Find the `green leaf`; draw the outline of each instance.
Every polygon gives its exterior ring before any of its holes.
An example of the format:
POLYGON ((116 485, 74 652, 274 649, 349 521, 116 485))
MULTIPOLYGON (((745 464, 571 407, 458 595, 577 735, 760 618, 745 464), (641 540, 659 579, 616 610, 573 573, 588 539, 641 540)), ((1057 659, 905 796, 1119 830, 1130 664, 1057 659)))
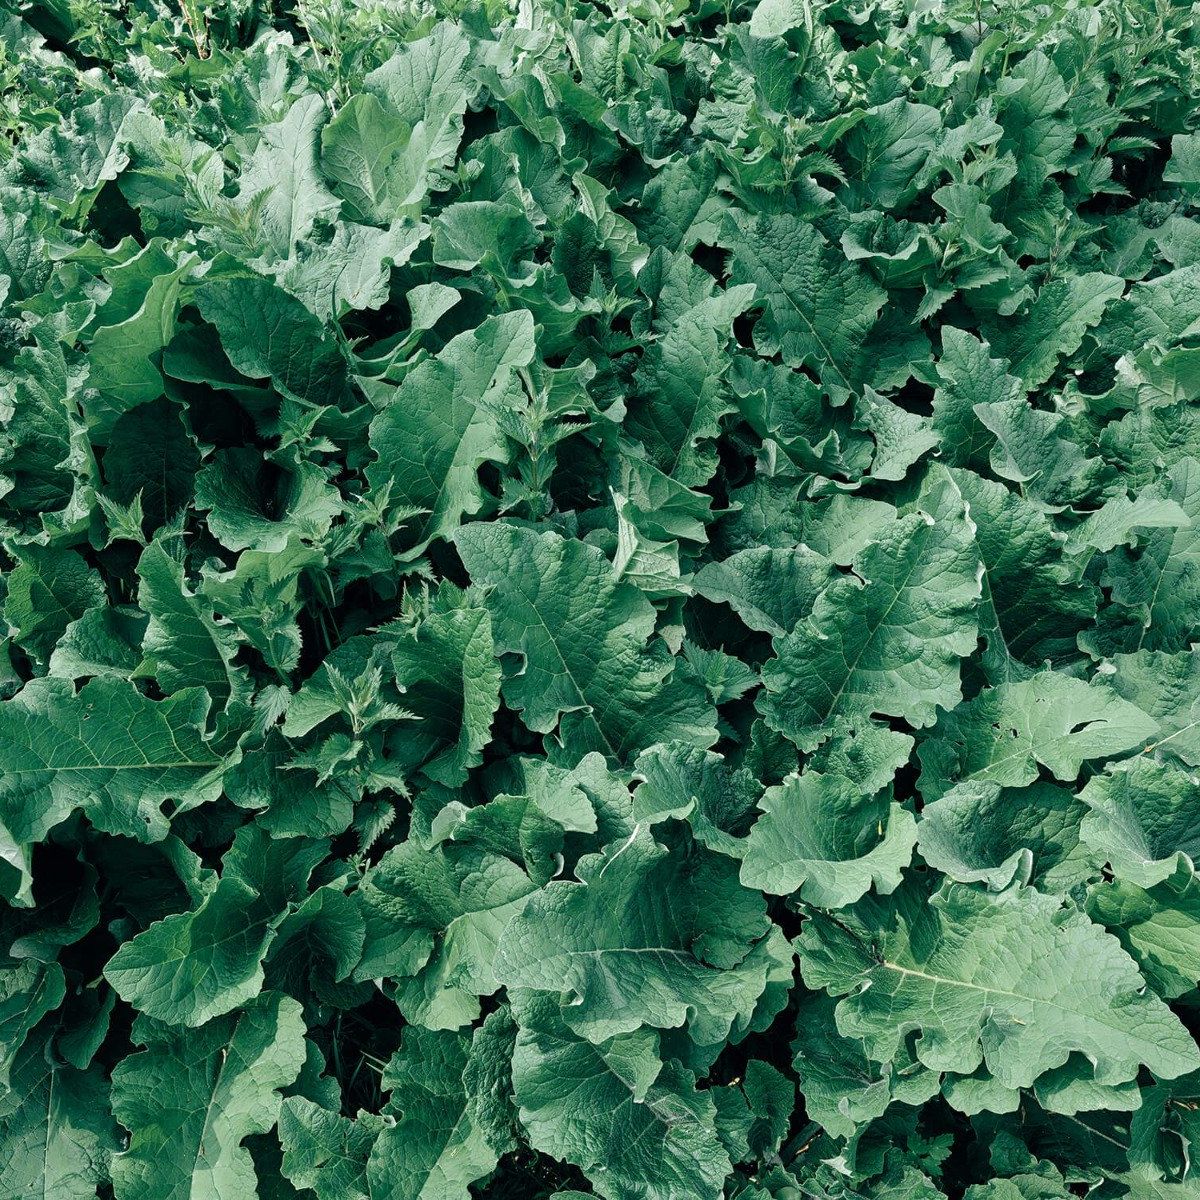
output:
POLYGON ((738 858, 744 854, 742 839, 735 835, 748 825, 758 796, 757 780, 746 770, 733 770, 721 755, 679 742, 672 742, 651 747, 639 755, 635 763, 635 772, 641 781, 634 794, 632 817, 640 825, 653 825, 669 818, 687 819, 696 838, 710 849, 738 858))
POLYGON ((976 470, 986 467, 994 436, 980 422, 975 413, 975 406, 1011 403, 1021 398, 1023 391, 1021 381, 1007 372, 1005 361, 989 356, 990 346, 963 330, 950 326, 942 328, 942 354, 935 367, 939 383, 932 400, 932 427, 939 437, 942 457, 951 465, 976 470))
POLYGON ((204 318, 216 327, 226 354, 236 369, 253 380, 270 378, 283 395, 313 405, 336 403, 348 386, 346 364, 338 344, 327 337, 318 320, 296 299, 262 277, 238 276, 209 278, 198 286, 194 300, 204 318))
POLYGON ((144 615, 130 609, 99 607, 89 609, 67 626, 50 658, 48 675, 77 681, 85 677, 107 675, 128 679, 133 676, 142 660, 142 642, 148 623, 144 615))
POLYGON ((319 1200, 369 1200, 366 1178, 367 1157, 380 1131, 386 1127, 386 1119, 361 1111, 355 1120, 327 1110, 302 1096, 289 1096, 282 1104, 279 1116, 279 1137, 283 1150, 282 1171, 297 1188, 311 1188, 319 1200))
POLYGON ((69 624, 81 617, 86 610, 105 603, 107 598, 103 582, 98 573, 76 551, 30 546, 23 550, 20 564, 7 575, 7 591, 3 613, 5 620, 12 629, 14 641, 39 659, 46 660, 69 624))
POLYGON ((590 753, 569 771, 541 759, 518 760, 512 764, 521 777, 508 785, 510 790, 497 796, 487 804, 468 807, 457 800, 450 801, 431 822, 430 836, 435 840, 467 841, 523 864, 532 882, 541 886, 559 872, 568 833, 596 834, 602 821, 607 834, 628 833, 628 794, 622 782, 611 779, 602 755, 590 753))
POLYGON ((212 698, 214 712, 219 711, 247 688, 244 673, 233 663, 238 647, 235 632, 227 625, 218 624, 211 609, 196 594, 188 590, 182 566, 158 540, 147 547, 138 563, 138 603, 149 618, 142 644, 143 658, 138 672, 153 676, 166 696, 186 686, 197 685, 204 687, 212 698))
POLYGON ((807 772, 766 791, 759 804, 763 812, 748 835, 741 871, 742 884, 779 895, 795 894, 800 900, 827 908, 839 908, 859 900, 873 885, 881 895, 895 890, 901 882, 901 871, 909 865, 918 834, 913 816, 883 794, 875 798, 863 797, 849 779, 807 772))
POLYGON ((1075 780, 1084 761, 1124 753, 1153 738, 1158 725, 1137 707, 1083 681, 1046 670, 1026 680, 986 689, 971 701, 943 715, 919 752, 922 765, 921 786, 928 796, 938 797, 955 782, 988 781, 1007 787, 1022 787, 1036 780, 1040 763, 1061 781, 1075 780))
POLYGON ((311 235, 316 221, 333 219, 339 209, 337 200, 324 185, 318 169, 318 132, 328 115, 324 102, 316 94, 298 97, 282 119, 262 126, 258 143, 241 173, 238 197, 243 208, 255 213, 256 234, 261 238, 261 257, 271 262, 284 260, 311 235))
POLYGON ((36 186, 43 188, 52 202, 68 214, 87 211, 103 183, 115 179, 129 163, 128 150, 134 125, 146 108, 129 92, 113 92, 96 96, 90 103, 80 104, 59 127, 46 127, 23 148, 21 165, 25 176, 36 186))
POLYGON ((141 1018, 134 1026, 134 1040, 146 1048, 124 1059, 113 1071, 113 1113, 131 1133, 128 1148, 114 1156, 112 1173, 116 1200, 152 1195, 169 1200, 256 1194, 253 1165, 243 1139, 273 1128, 281 1105, 280 1090, 296 1080, 304 1061, 304 1023, 299 1002, 269 991, 251 1001, 242 1012, 218 1018, 196 1029, 173 1029, 141 1018))
POLYGON ((1034 504, 1001 484, 966 471, 955 470, 950 473, 966 504, 975 527, 975 546, 983 566, 980 632, 989 641, 985 669, 994 683, 1019 678, 1043 663, 1058 664, 1077 656, 1076 638, 1094 616, 1099 598, 1093 585, 1075 582, 1061 543, 1044 513, 1034 504))
POLYGON ((1178 461, 1168 472, 1165 498, 1175 502, 1189 520, 1182 526, 1147 535, 1139 553, 1119 548, 1109 558, 1101 582, 1110 589, 1114 602, 1128 610, 1132 630, 1128 650, 1185 650, 1193 638, 1200 595, 1196 582, 1200 565, 1200 461, 1189 457, 1178 461))
POLYGON ((702 486, 716 470, 716 450, 708 443, 720 434, 720 419, 732 409, 723 384, 725 358, 722 352, 732 321, 753 302, 754 286, 738 286, 716 294, 679 315, 643 357, 636 378, 637 393, 630 400, 623 428, 644 446, 652 462, 667 475, 688 487, 702 486))
POLYGON ((14 1196, 51 1196, 65 1200, 92 1200, 109 1176, 111 1157, 119 1148, 117 1132, 109 1110, 109 1087, 99 1067, 82 1070, 58 1063, 46 1039, 34 1037, 28 1041, 16 1060, 7 1095, 0 1102, 0 1173, 14 1196))
POLYGON ((1191 866, 1200 859, 1200 822, 1195 811, 1193 775, 1172 764, 1139 756, 1092 778, 1078 796, 1088 807, 1081 826, 1081 837, 1086 844, 1122 878, 1146 888, 1172 877, 1181 865, 1191 866))
POLYGON ((11 1084, 11 1073, 20 1054, 36 1025, 63 1002, 65 994, 65 976, 56 962, 45 964, 30 958, 10 958, 5 955, 3 972, 0 976, 0 1087, 7 1089, 11 1084))
POLYGON ((117 418, 103 462, 103 471, 108 491, 117 502, 128 503, 140 496, 145 518, 152 530, 166 524, 192 498, 195 474, 200 461, 199 452, 184 427, 178 406, 162 399, 139 407, 117 418))
POLYGON ((490 588, 488 601, 498 651, 522 656, 522 670, 505 678, 502 693, 533 732, 551 734, 563 722, 562 736, 576 746, 596 748, 620 760, 654 741, 681 737, 710 742, 711 711, 703 697, 685 679, 670 676, 672 665, 661 644, 648 645, 654 626, 654 608, 636 588, 617 579, 601 552, 583 543, 511 525, 475 525, 460 530, 455 543, 473 582, 490 588))
POLYGON ((1158 994, 1169 1000, 1192 992, 1200 979, 1200 886, 1190 865, 1184 864, 1170 877, 1148 888, 1139 887, 1120 879, 1097 885, 1088 892, 1086 909, 1093 920, 1111 929, 1134 959, 1158 994))
POLYGON ((1073 354, 1080 346, 1087 331, 1099 323, 1108 304, 1122 294, 1125 285, 1121 279, 1101 272, 1090 272, 1050 282, 1041 289, 1020 322, 995 326, 990 331, 991 344, 1011 365, 1011 371, 1024 382, 1026 390, 1031 390, 1045 383, 1053 374, 1061 357, 1073 354))
POLYGON ((368 92, 387 102, 405 127, 411 129, 404 154, 405 176, 421 189, 420 200, 426 188, 435 186, 453 159, 462 135, 464 114, 473 91, 467 61, 471 46, 460 25, 446 21, 436 24, 427 36, 403 44, 384 64, 365 77, 364 86, 368 92))
POLYGON ((295 669, 299 659, 302 639, 296 619, 303 605, 301 588, 306 572, 325 564, 324 555, 293 538, 278 552, 242 551, 234 569, 227 572, 213 571, 211 562, 201 576, 200 592, 213 606, 214 610, 232 622, 244 637, 263 657, 268 665, 281 675, 295 669))
POLYGON ((420 716, 421 724, 409 732, 397 753, 408 763, 418 766, 426 777, 450 787, 463 784, 470 769, 480 764, 498 705, 501 673, 495 658, 491 619, 486 609, 444 584, 427 615, 399 640, 391 656, 397 683, 405 690, 405 702, 420 716))
POLYGON ((537 893, 509 923, 501 936, 495 963, 496 975, 507 986, 568 993, 572 1000, 562 1013, 569 1026, 594 1043, 647 1026, 671 1028, 685 1024, 700 1045, 724 1039, 734 1021, 750 1012, 766 984, 761 965, 750 955, 756 943, 769 931, 762 899, 738 886, 735 863, 725 857, 698 853, 685 864, 643 830, 637 828, 630 837, 578 862, 575 881, 554 881, 537 893))
POLYGON ((974 650, 976 635, 975 607, 980 593, 980 573, 966 512, 960 500, 951 502, 938 518, 918 510, 881 529, 854 558, 855 575, 835 578, 819 596, 810 616, 776 643, 777 656, 765 665, 760 709, 770 724, 809 750, 827 737, 831 723, 838 717, 863 718, 875 713, 903 717, 918 728, 934 723, 937 707, 950 708, 960 699, 959 659, 974 650))
POLYGON ((525 872, 510 860, 474 847, 452 846, 428 850, 410 840, 389 850, 363 881, 359 894, 366 924, 366 944, 355 977, 362 979, 394 979, 396 1000, 409 1022, 437 1030, 457 1029, 479 1017, 480 997, 494 995, 502 982, 496 972, 497 943, 510 921, 523 910, 535 888, 525 872))
POLYGON ((314 771, 298 769, 295 752, 281 736, 273 733, 260 749, 248 751, 225 775, 225 794, 234 805, 256 811, 255 820, 274 837, 328 837, 344 832, 350 825, 360 790, 351 779, 342 778, 316 783, 314 771))
POLYGON ((744 1162, 761 1157, 768 1159, 777 1154, 788 1127, 796 1096, 795 1084, 764 1060, 752 1059, 747 1064, 743 1079, 735 1082, 717 1094, 719 1134, 729 1150, 731 1158, 744 1162))
POLYGON ((812 611, 820 592, 831 580, 833 574, 829 560, 803 545, 792 549, 780 549, 764 546, 742 550, 723 560, 706 564, 691 583, 697 593, 712 603, 727 603, 750 629, 778 636, 788 633, 812 611))
POLYGON ((4 520, 40 526, 43 514, 59 512, 71 504, 75 487, 72 456, 73 440, 72 404, 81 382, 79 369, 68 362, 57 340, 40 335, 35 343, 22 347, 10 363, 0 364, 0 403, 4 407, 3 435, 0 439, 0 498, 11 487, 12 495, 4 501, 4 520), (18 511, 9 511, 14 499, 19 501, 18 511))
POLYGON ((427 227, 396 221, 384 229, 352 224, 339 225, 328 242, 305 242, 278 278, 282 287, 300 300, 317 319, 326 324, 359 310, 378 310, 386 305, 390 297, 392 268, 402 266, 411 258, 428 232, 427 227))
MULTIPOLYGON (((1200 1094, 1200 1074, 1193 1074, 1145 1088, 1142 1094, 1143 1105, 1131 1118, 1128 1139, 1128 1163, 1142 1176, 1180 1178, 1190 1167, 1190 1148, 1200 1127, 1195 1101, 1200 1094)), ((1164 1194, 1170 1197, 1172 1189, 1184 1186, 1164 1184, 1164 1194)), ((1154 1195, 1153 1190, 1148 1188, 1147 1195, 1154 1195)))
POLYGON ((85 413, 93 437, 103 445, 121 415, 162 396, 164 387, 160 356, 174 334, 184 280, 196 264, 193 256, 184 254, 177 261, 157 238, 133 258, 109 271, 111 294, 94 318, 97 327, 91 338, 89 361, 89 383, 100 392, 96 401, 85 404, 85 413))
POLYGON ((1200 655, 1193 651, 1170 654, 1158 651, 1142 651, 1135 654, 1113 656, 1114 673, 1100 677, 1101 681, 1123 699, 1135 704, 1159 723, 1159 733, 1154 744, 1155 749, 1190 766, 1200 765, 1200 696, 1194 680, 1200 668, 1200 655))
POLYGON ((903 208, 917 192, 913 181, 937 146, 943 118, 936 108, 923 104, 914 104, 900 97, 868 109, 842 143, 854 172, 854 191, 869 204, 880 209, 903 208))
POLYGON ((148 1016, 171 1025, 197 1026, 252 1000, 264 988, 262 961, 289 906, 303 897, 310 873, 327 852, 327 844, 299 839, 271 840, 254 828, 245 829, 225 857, 221 878, 195 909, 166 917, 123 944, 105 967, 105 976, 121 997, 148 1016))
POLYGON ((996 439, 990 454, 990 471, 1002 479, 1018 484, 1027 495, 1046 507, 1059 507, 1081 497, 1090 498, 1103 482, 1105 469, 1098 459, 1088 457, 1088 447, 1080 445, 1064 414, 1033 407, 1022 399, 975 405, 975 415, 996 439))
POLYGON ((841 1036, 835 1021, 836 1000, 831 996, 818 992, 804 996, 797 1014, 794 1064, 809 1116, 834 1137, 851 1137, 857 1128, 883 1115, 893 1100, 916 1105, 938 1093, 938 1073, 924 1069, 908 1051, 901 1051, 894 1062, 885 1064, 871 1061, 863 1038, 841 1036))
POLYGON ((388 389, 386 405, 371 423, 370 440, 378 460, 367 469, 372 488, 386 491, 390 501, 422 514, 411 522, 409 558, 421 553, 433 538, 451 535, 464 517, 478 513, 486 500, 476 474, 485 462, 506 462, 510 453, 498 422, 498 409, 515 403, 521 387, 517 373, 531 362, 535 351, 534 327, 528 312, 489 317, 479 328, 457 335, 435 359, 424 361, 407 374, 399 389, 388 389))
POLYGON ((265 464, 256 451, 244 448, 219 451, 197 474, 195 503, 198 508, 211 511, 207 522, 214 535, 231 550, 253 549, 273 554, 282 551, 292 539, 317 543, 328 533, 333 520, 343 513, 343 502, 322 468, 308 461, 265 464))
POLYGON ((1081 843, 1079 804, 1070 790, 1043 781, 1019 790, 1002 788, 994 782, 964 782, 923 807, 917 829, 919 852, 929 866, 962 883, 985 883, 991 890, 1002 890, 1015 881, 1033 883, 1046 892, 1061 893, 1092 875, 1096 863, 1085 840, 1081 843))
POLYGON ((811 366, 826 385, 843 393, 854 389, 867 371, 863 345, 886 299, 886 293, 837 250, 826 243, 816 228, 789 214, 750 217, 726 215, 720 236, 733 255, 732 283, 754 285, 765 312, 754 329, 755 347, 762 355, 782 354, 786 366, 811 366))
POLYGON ((715 242, 715 226, 727 203, 714 189, 718 169, 715 155, 706 147, 699 152, 667 161, 659 173, 648 180, 642 195, 641 208, 633 215, 639 231, 650 246, 691 253, 698 241, 715 242))
POLYGON ((1163 172, 1163 178, 1165 182, 1184 184, 1186 190, 1192 193, 1200 182, 1200 140, 1193 134, 1177 134, 1171 138, 1171 157, 1163 172))
POLYGON ((1110 321, 1122 343, 1139 350, 1151 343, 1163 349, 1169 348, 1190 334, 1196 321, 1200 319, 1200 264, 1193 264, 1135 284, 1124 299, 1114 306, 1110 321))
POLYGON ((877 447, 869 473, 875 480, 901 481, 921 457, 939 444, 939 436, 927 418, 907 411, 867 386, 857 405, 855 427, 869 431, 877 447))
POLYGON ((811 18, 803 4, 793 0, 758 0, 750 19, 749 28, 752 35, 757 38, 767 38, 780 37, 790 30, 802 26, 807 20, 811 23, 811 18))
POLYGON ((366 1169, 370 1195, 390 1195, 398 1200, 469 1200, 468 1186, 491 1173, 498 1155, 488 1139, 488 1128, 474 1118, 465 1088, 473 1047, 468 1037, 413 1027, 405 1031, 401 1047, 384 1072, 382 1086, 392 1091, 387 1110, 397 1114, 396 1124, 381 1131, 371 1151, 366 1169))
POLYGON ((0 788, 0 814, 10 836, 18 843, 40 842, 52 827, 80 808, 97 830, 150 842, 166 837, 169 826, 161 806, 173 800, 177 811, 194 808, 219 796, 225 761, 203 737, 210 700, 200 688, 187 688, 158 703, 143 696, 128 682, 100 676, 85 684, 77 694, 65 679, 32 680, 15 698, 0 704, 0 743, 3 747, 4 773, 0 788))
POLYGON ((352 219, 382 225, 389 223, 422 198, 425 187, 424 174, 415 168, 425 166, 410 161, 407 154, 412 128, 385 108, 374 95, 362 94, 352 98, 323 129, 321 134, 322 164, 326 176, 340 193, 352 219))
POLYGON ((516 283, 520 270, 513 261, 540 242, 540 237, 525 214, 511 204, 489 201, 460 201, 449 206, 434 220, 432 254, 436 265, 459 271, 471 271, 480 266, 495 276, 516 283))
POLYGON ((1176 501, 1155 494, 1157 489, 1146 489, 1135 497, 1119 495, 1109 500, 1099 509, 1091 513, 1069 537, 1068 550, 1077 553, 1085 553, 1089 550, 1108 552, 1119 546, 1133 543, 1142 529, 1178 529, 1191 525, 1191 518, 1176 501))
POLYGON ((522 1121, 535 1148, 582 1167, 613 1200, 667 1200, 685 1194, 703 1200, 717 1200, 731 1166, 717 1135, 712 1093, 695 1090, 693 1075, 677 1064, 660 1061, 656 1036, 647 1030, 618 1035, 596 1044, 581 1038, 562 1020, 564 1013, 555 997, 533 993, 519 998, 516 1011, 520 1027, 513 1059, 513 1086, 522 1121))
POLYGON ((842 1036, 862 1038, 869 1059, 885 1064, 895 1060, 909 1031, 917 1030, 916 1058, 929 1069, 968 1076, 981 1065, 1005 1088, 1029 1087, 1046 1072, 1064 1064, 1072 1051, 1088 1055, 1096 1082, 1113 1085, 1135 1078, 1140 1065, 1170 1079, 1200 1066, 1200 1052, 1179 1019, 1155 996, 1146 992, 1136 966, 1115 941, 1077 911, 1061 909, 1058 901, 1023 886, 992 894, 949 882, 931 895, 915 881, 885 901, 867 900, 839 915, 839 924, 819 915, 811 920, 800 937, 801 968, 808 983, 843 997, 835 1012, 842 1036), (1005 948, 1021 946, 1019 958, 1005 948))
POLYGON ((39 292, 45 284, 50 273, 44 240, 37 220, 30 214, 19 212, 7 212, 0 216, 0 281, 0 304, 9 298, 22 299, 39 292))

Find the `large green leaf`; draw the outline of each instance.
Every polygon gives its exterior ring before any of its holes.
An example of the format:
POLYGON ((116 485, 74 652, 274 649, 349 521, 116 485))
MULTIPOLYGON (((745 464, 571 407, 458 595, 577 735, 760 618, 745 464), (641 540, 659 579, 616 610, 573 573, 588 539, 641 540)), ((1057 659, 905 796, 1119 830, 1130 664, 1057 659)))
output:
POLYGON ((397 1114, 396 1124, 381 1131, 367 1161, 366 1174, 371 1196, 388 1195, 400 1200, 469 1200, 469 1185, 488 1175, 498 1160, 489 1127, 473 1109, 466 1082, 471 1076, 472 1041, 454 1033, 438 1033, 414 1027, 407 1031, 401 1046, 383 1075, 383 1087, 392 1089, 388 1108, 397 1114))
POLYGON ((197 289, 195 301, 202 315, 216 327, 231 365, 251 379, 270 379, 283 395, 314 405, 337 403, 346 386, 346 364, 340 349, 301 302, 262 277, 236 275, 205 280, 197 289))
POLYGON ((220 879, 193 910, 168 916, 124 943, 105 967, 105 976, 124 1000, 154 1019, 172 1025, 197 1026, 253 999, 264 987, 262 961, 290 905, 302 897, 310 873, 327 852, 327 843, 296 839, 269 840, 252 827, 244 830, 226 855, 220 879))
POLYGON ((138 563, 139 590, 137 600, 149 618, 142 645, 144 657, 140 670, 154 677, 166 695, 186 686, 197 685, 207 688, 217 711, 246 688, 246 678, 233 662, 238 648, 236 634, 229 626, 218 624, 211 610, 188 588, 182 566, 158 541, 147 547, 138 563))
POLYGON ((745 885, 780 895, 795 895, 803 901, 836 909, 860 899, 873 886, 884 894, 900 885, 902 868, 908 867, 917 836, 913 816, 884 795, 874 798, 861 796, 854 782, 843 777, 806 772, 766 791, 759 805, 764 811, 751 830, 744 852, 740 878, 745 885))
POLYGON ((521 867, 501 856, 473 847, 450 846, 429 851, 410 841, 390 850, 364 880, 359 894, 366 923, 366 945, 356 973, 361 978, 394 979, 396 1000, 409 1022, 432 1029, 457 1029, 475 1019, 480 1013, 480 997, 494 995, 502 982, 494 971, 498 942, 509 922, 523 910, 535 887, 521 867))
POLYGON ((304 1022, 298 1001, 267 991, 250 1002, 242 1012, 215 1019, 197 1029, 175 1029, 139 1017, 133 1039, 146 1048, 127 1057, 113 1072, 113 1113, 130 1132, 129 1146, 113 1158, 113 1184, 117 1200, 130 1200, 151 1195, 167 1200, 213 1200, 230 1195, 252 1196, 256 1193, 254 1166, 243 1139, 273 1128, 281 1105, 280 1090, 295 1081, 304 1061, 304 1022))
POLYGON ((398 389, 389 389, 384 409, 371 424, 371 445, 379 459, 367 470, 373 489, 388 489, 388 498, 420 513, 412 522, 410 555, 418 554, 434 538, 451 534, 464 516, 479 512, 485 500, 476 474, 485 462, 505 462, 509 452, 499 421, 499 409, 517 402, 521 386, 516 372, 529 365, 535 352, 534 325, 526 312, 488 318, 478 329, 460 334, 449 342, 436 359, 424 361, 407 374, 398 389))
POLYGON ((815 227, 790 214, 751 216, 727 216, 722 228, 722 241, 732 252, 734 284, 754 284, 757 298, 767 310, 755 329, 755 348, 765 355, 780 353, 788 366, 811 366, 830 388, 846 390, 854 388, 868 371, 863 351, 866 338, 887 296, 858 266, 847 261, 840 251, 828 245, 815 227))
POLYGON ((55 1061, 54 1053, 43 1038, 31 1038, 17 1058, 7 1095, 0 1102, 0 1173, 14 1196, 51 1196, 65 1200, 92 1200, 109 1175, 112 1156, 120 1147, 109 1109, 109 1087, 99 1067, 83 1070, 55 1061))
POLYGON ((1080 830, 1083 841, 1121 877, 1146 888, 1167 879, 1183 862, 1190 867, 1200 858, 1200 821, 1196 809, 1196 782, 1193 774, 1167 762, 1138 757, 1091 779, 1078 797, 1088 806, 1080 830))
POLYGON ((680 1195, 718 1198, 731 1164, 716 1134, 712 1094, 695 1090, 693 1076, 676 1064, 663 1064, 658 1054, 657 1037, 650 1031, 622 1034, 596 1044, 578 1037, 564 1021, 556 998, 533 993, 517 1002, 521 1030, 513 1057, 513 1092, 534 1146, 582 1167, 615 1200, 643 1197, 666 1200, 680 1195))
POLYGON ((627 840, 581 860, 576 869, 578 881, 554 881, 529 901, 503 932, 494 965, 498 978, 507 986, 570 994, 571 1002, 562 1013, 569 1025, 595 1043, 648 1025, 667 1029, 686 1023, 700 1045, 726 1038, 734 1020, 751 1012, 766 983, 762 965, 750 953, 769 928, 762 899, 738 886, 735 865, 727 858, 698 851, 684 863, 644 831, 636 830, 627 840))
POLYGON ((652 639, 655 616, 653 607, 635 587, 620 580, 599 551, 580 542, 511 525, 475 525, 462 529, 455 542, 473 582, 491 588, 488 598, 497 650, 521 656, 521 671, 509 674, 501 687, 506 698, 534 732, 552 734, 562 721, 561 735, 574 746, 598 749, 620 759, 654 741, 680 737, 711 741, 711 711, 700 689, 672 673, 672 663, 661 642, 652 639))
POLYGON ((974 649, 976 638, 975 608, 980 592, 980 570, 965 510, 959 501, 937 515, 918 510, 885 527, 854 557, 854 575, 835 578, 819 596, 809 617, 776 642, 777 656, 763 668, 765 693, 759 705, 770 724, 810 749, 826 737, 832 722, 841 717, 901 716, 918 728, 934 723, 937 707, 951 708, 960 700, 959 660, 974 649))
POLYGON ((918 1031, 917 1058, 930 1069, 967 1076, 982 1066, 1005 1089, 1029 1087, 1046 1072, 1064 1065, 1073 1051, 1087 1055, 1095 1081, 1111 1085, 1134 1079, 1141 1065, 1168 1079, 1200 1067, 1200 1052, 1180 1021, 1159 998, 1146 992, 1135 964, 1111 938, 1079 912, 1061 908, 1060 901, 1020 885, 995 895, 950 882, 930 896, 921 881, 915 880, 887 900, 868 899, 836 920, 815 915, 800 938, 801 969, 808 983, 842 996, 836 1011, 839 1033, 862 1039, 869 1057, 880 1064, 894 1061, 910 1031, 918 1031))
POLYGON ((1135 706, 1081 680, 1047 670, 1024 680, 986 689, 969 702, 944 714, 919 750, 922 766, 921 784, 927 795, 936 797, 956 782, 985 781, 1018 788, 1036 780, 1040 763, 1060 780, 1075 780, 1084 761, 1124 753, 1153 738, 1158 724, 1135 706))
POLYGON ((66 679, 35 680, 0 707, 0 752, 3 756, 3 776, 0 782, 0 812, 7 835, 19 846, 41 841, 55 825, 80 808, 97 830, 150 842, 165 837, 170 826, 161 806, 172 800, 177 811, 193 808, 219 796, 225 761, 204 738, 204 725, 210 702, 203 689, 189 687, 158 703, 142 695, 130 682, 98 676, 76 692, 66 679))

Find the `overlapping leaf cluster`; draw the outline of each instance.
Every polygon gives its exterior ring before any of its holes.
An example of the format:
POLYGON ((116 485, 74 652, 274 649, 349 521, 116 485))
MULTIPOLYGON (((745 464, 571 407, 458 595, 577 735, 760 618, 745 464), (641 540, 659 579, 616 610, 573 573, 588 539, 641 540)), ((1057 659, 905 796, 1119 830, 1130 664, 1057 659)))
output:
POLYGON ((580 1200, 878 1198, 998 1200, 1194 1196, 1200 1120, 1200 650, 1200 133, 1192 131, 1200 66, 1194 10, 1172 0, 929 0, 475 3, 35 0, 0 17, 0 536, 3 547, 0 768, 0 1194, 124 1200, 580 1200))

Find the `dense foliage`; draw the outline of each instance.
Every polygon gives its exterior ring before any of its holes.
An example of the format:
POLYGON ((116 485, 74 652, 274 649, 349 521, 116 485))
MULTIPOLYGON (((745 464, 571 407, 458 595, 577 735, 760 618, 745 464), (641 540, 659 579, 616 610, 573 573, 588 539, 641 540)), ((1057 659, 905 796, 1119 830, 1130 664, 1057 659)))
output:
POLYGON ((831 0, 408 3, 404 0, 36 0, 0 19, 0 1182, 4 1198, 155 1200, 651 1200, 897 1198, 1181 1200, 1196 1195, 1200 1105, 1200 649, 1200 150, 1196 16, 1172 0, 831 0))

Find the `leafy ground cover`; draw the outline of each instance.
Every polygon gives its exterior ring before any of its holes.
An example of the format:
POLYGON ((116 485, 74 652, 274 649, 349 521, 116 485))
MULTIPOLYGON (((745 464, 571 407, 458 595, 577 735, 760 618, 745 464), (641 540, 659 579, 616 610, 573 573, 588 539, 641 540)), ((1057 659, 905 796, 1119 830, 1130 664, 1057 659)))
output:
POLYGON ((1170 0, 1022 3, 869 0, 606 4, 35 0, 0 14, 0 1116, 0 1196, 132 1200, 714 1200, 958 1200, 1188 1200, 1200 1127, 1200 651, 1200 149, 1196 15, 1170 0))

